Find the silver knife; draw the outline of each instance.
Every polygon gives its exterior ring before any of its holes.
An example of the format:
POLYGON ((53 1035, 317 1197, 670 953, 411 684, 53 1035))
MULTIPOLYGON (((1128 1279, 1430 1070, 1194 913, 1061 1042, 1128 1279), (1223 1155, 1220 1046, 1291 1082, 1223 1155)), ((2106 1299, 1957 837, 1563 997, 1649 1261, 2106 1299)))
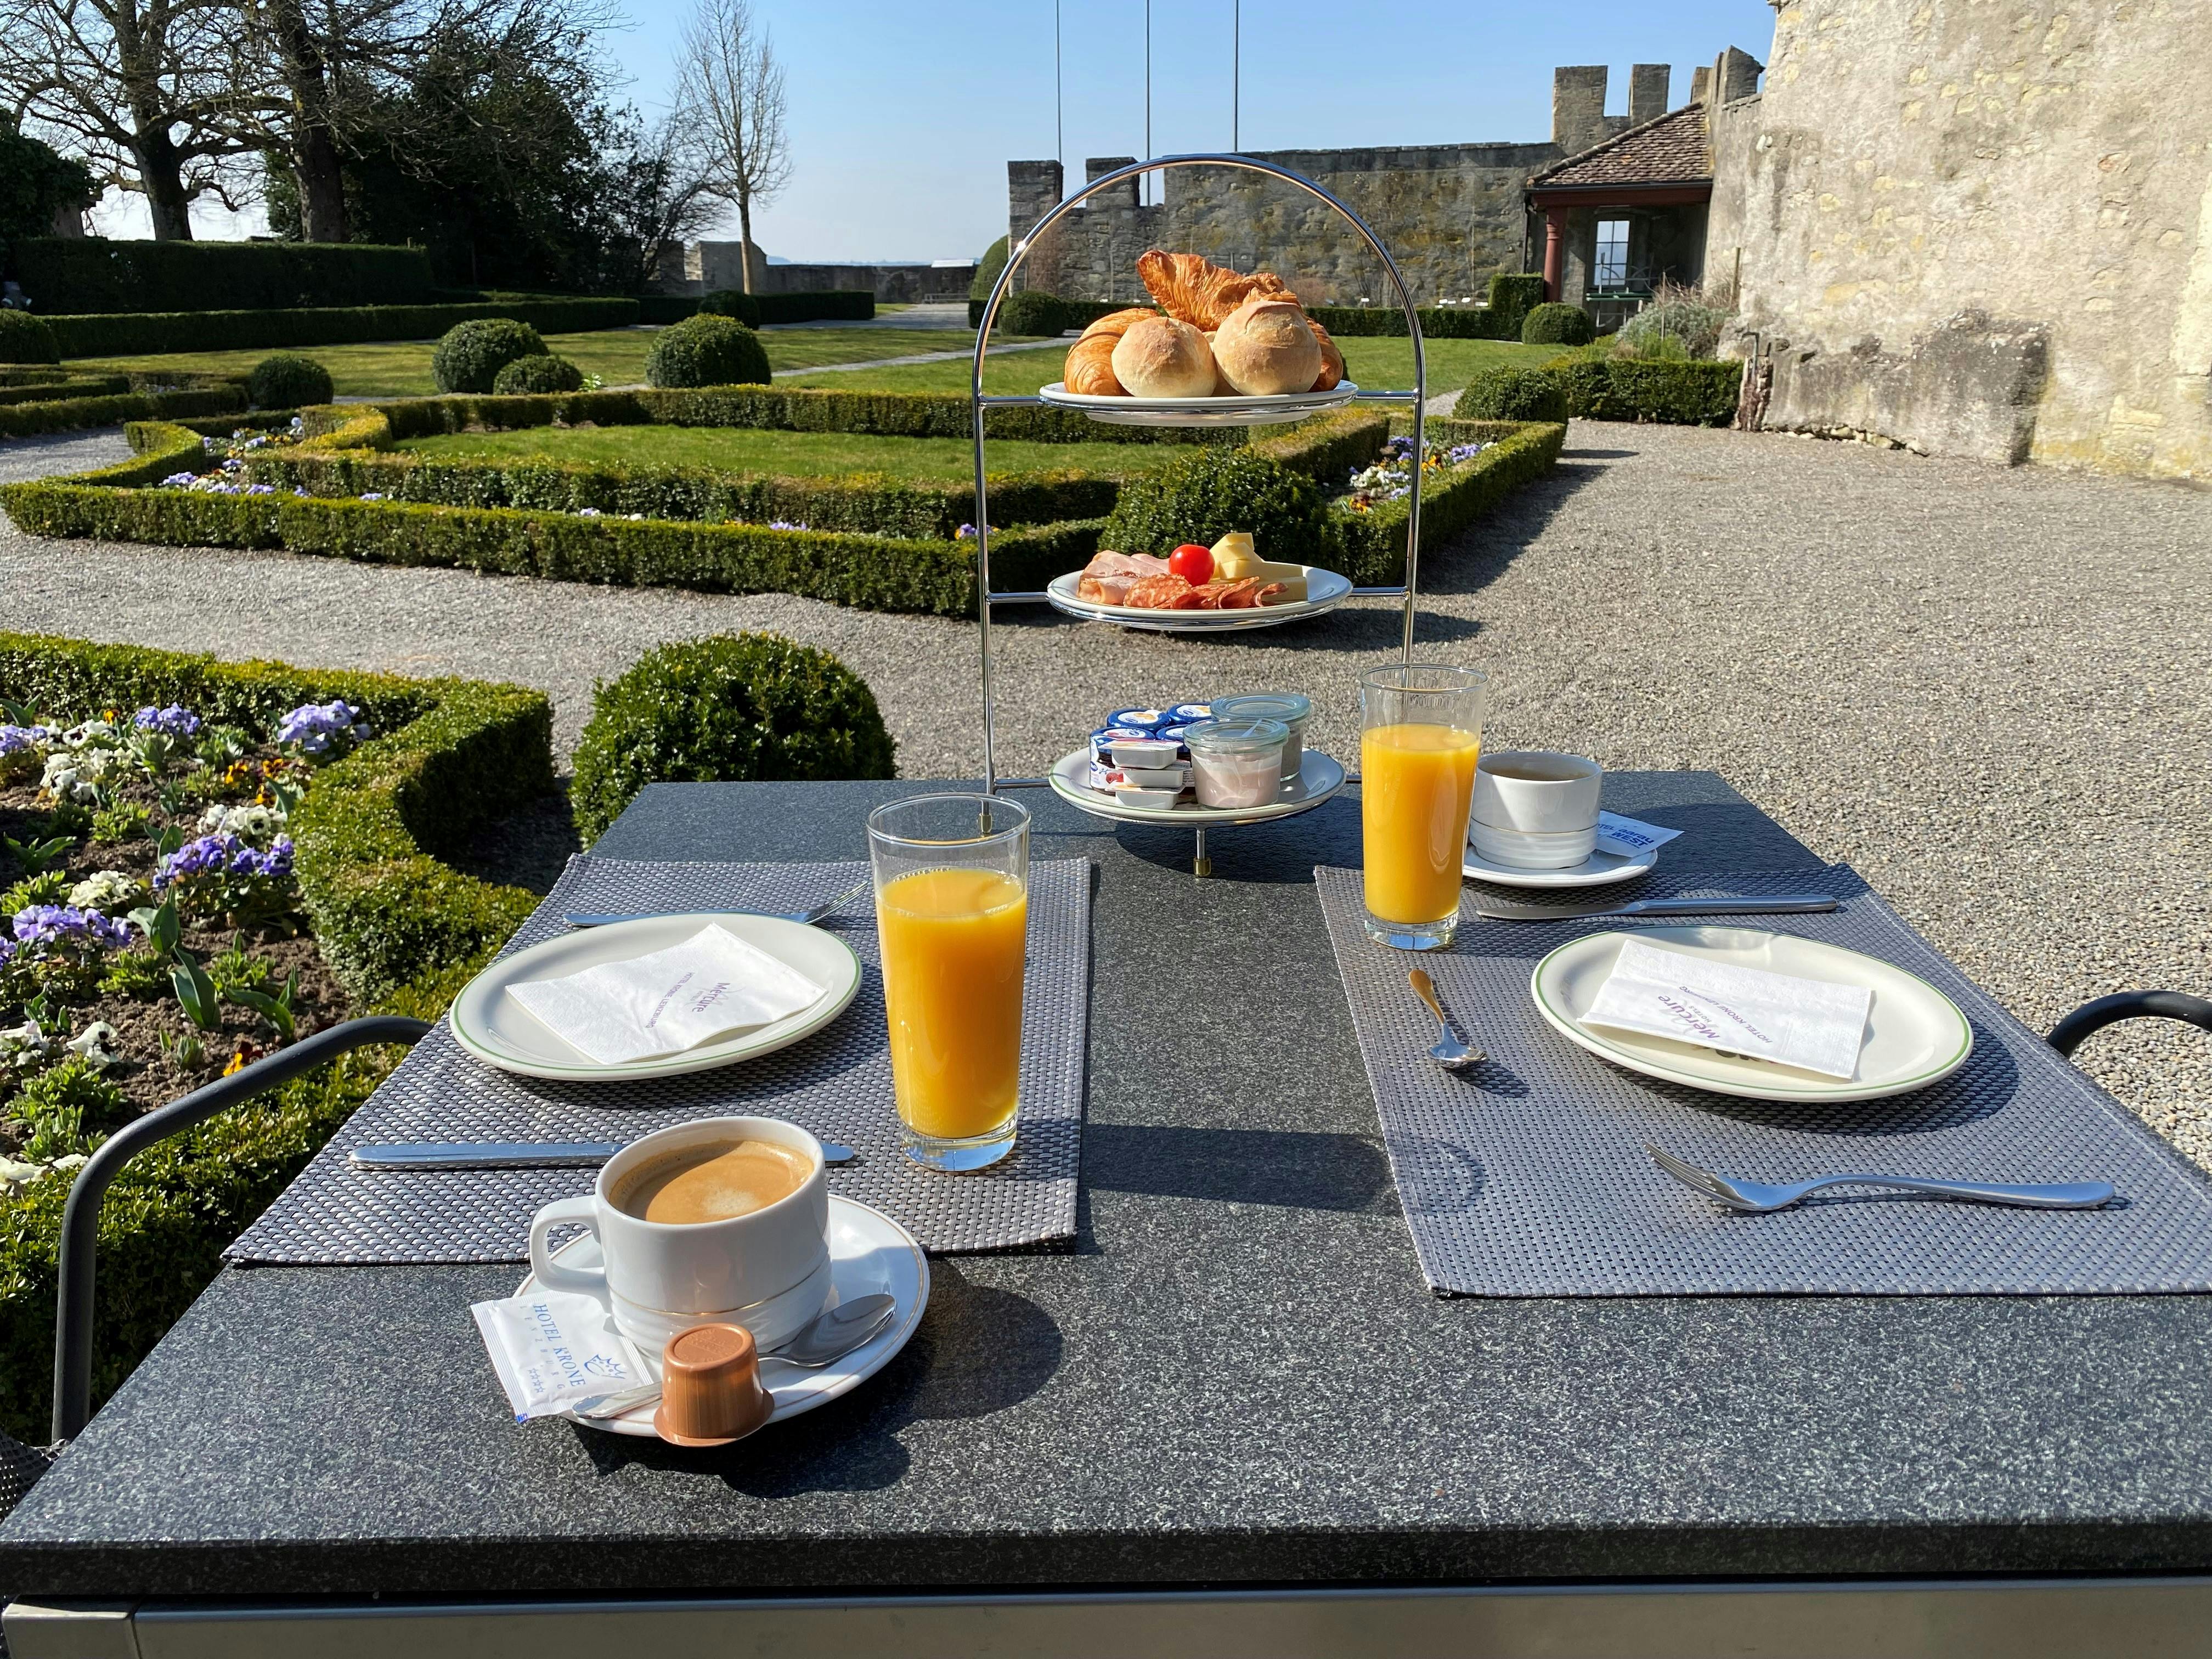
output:
POLYGON ((1697 898, 1693 897, 1648 898, 1615 904, 1601 903, 1567 907, 1534 905, 1474 896, 1468 902, 1475 913, 1487 920, 1554 921, 1598 917, 1709 915, 1796 914, 1832 911, 1840 908, 1841 900, 1827 895, 1787 896, 1697 898))
MULTIPOLYGON (((597 1167, 622 1150, 619 1142, 466 1142, 381 1144, 360 1146, 349 1152, 349 1162, 356 1168, 379 1170, 457 1170, 568 1167, 597 1167)), ((836 1165, 851 1162, 859 1155, 853 1147, 823 1141, 824 1164, 836 1165)))

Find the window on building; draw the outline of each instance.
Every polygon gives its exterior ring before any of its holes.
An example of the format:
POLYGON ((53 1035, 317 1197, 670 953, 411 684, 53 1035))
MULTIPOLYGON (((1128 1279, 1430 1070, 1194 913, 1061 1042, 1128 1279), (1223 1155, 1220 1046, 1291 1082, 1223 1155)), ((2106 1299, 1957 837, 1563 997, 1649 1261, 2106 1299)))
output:
POLYGON ((1597 223, 1592 286, 1599 289, 1625 289, 1628 283, 1630 222, 1625 219, 1601 219, 1597 223))

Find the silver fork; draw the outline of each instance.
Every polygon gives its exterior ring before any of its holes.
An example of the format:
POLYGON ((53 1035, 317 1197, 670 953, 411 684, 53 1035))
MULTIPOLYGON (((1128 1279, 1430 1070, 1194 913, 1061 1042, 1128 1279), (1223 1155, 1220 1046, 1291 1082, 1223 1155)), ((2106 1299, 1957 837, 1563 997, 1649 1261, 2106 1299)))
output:
POLYGON ((1791 1206, 1817 1190, 1840 1185, 1878 1186, 2002 1205, 2038 1208, 2094 1208, 2109 1202, 2116 1194, 2112 1186, 2105 1182, 2011 1185, 1858 1173, 1832 1175, 1785 1185, 1759 1183, 1715 1175, 1647 1142, 1645 1149, 1662 1170, 1689 1188, 1730 1208, 1745 1212, 1766 1213, 1791 1206))
MULTIPOLYGON (((774 913, 724 910, 718 914, 757 915, 805 925, 814 925, 870 889, 870 883, 865 880, 834 898, 807 911, 791 913, 774 913)), ((588 927, 643 920, 670 914, 692 914, 689 911, 650 911, 635 913, 566 913, 562 919, 572 927, 588 927)))

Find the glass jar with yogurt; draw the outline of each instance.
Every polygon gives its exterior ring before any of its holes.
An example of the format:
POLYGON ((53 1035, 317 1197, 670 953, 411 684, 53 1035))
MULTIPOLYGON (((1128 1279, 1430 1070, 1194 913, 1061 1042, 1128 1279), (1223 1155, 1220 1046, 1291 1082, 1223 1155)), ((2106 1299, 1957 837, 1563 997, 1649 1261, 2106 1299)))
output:
POLYGON ((1273 719, 1224 719, 1218 717, 1190 726, 1183 734, 1189 752, 1197 802, 1201 807, 1237 809, 1270 805, 1279 798, 1283 780, 1285 752, 1291 733, 1285 723, 1273 719))
POLYGON ((1215 719, 1231 720, 1271 720, 1285 724, 1289 732, 1282 765, 1282 777, 1286 780, 1298 776, 1303 750, 1303 733, 1312 715, 1311 698, 1291 691, 1249 694, 1216 700, 1211 707, 1215 719))

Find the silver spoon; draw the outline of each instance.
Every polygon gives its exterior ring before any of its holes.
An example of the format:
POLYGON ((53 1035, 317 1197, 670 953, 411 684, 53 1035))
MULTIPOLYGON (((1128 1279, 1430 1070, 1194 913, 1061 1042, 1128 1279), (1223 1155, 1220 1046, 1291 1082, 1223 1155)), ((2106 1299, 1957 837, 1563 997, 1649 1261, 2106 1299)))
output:
POLYGON ((573 927, 588 927, 651 919, 667 915, 714 914, 750 915, 785 921, 802 925, 815 925, 870 889, 870 882, 863 881, 836 897, 805 912, 774 913, 738 910, 662 910, 631 913, 564 912, 563 921, 573 927))
MULTIPOLYGON (((382 1170, 453 1170, 598 1166, 622 1150, 620 1142, 465 1142, 368 1145, 351 1150, 348 1161, 356 1168, 382 1170)), ((860 1155, 852 1146, 825 1141, 822 1143, 825 1165, 836 1166, 854 1161, 860 1155)))
POLYGON ((763 1356, 807 1369, 821 1369, 844 1357, 872 1339, 890 1323, 896 1313, 896 1298, 888 1293, 875 1293, 845 1301, 819 1315, 787 1342, 763 1356))
POLYGON ((1457 1072, 1469 1069, 1487 1059, 1485 1052, 1468 1041, 1452 1017, 1444 1009, 1431 976, 1424 969, 1415 968, 1409 971, 1410 984, 1437 1018, 1441 1030, 1440 1040, 1428 1050, 1431 1058, 1446 1071, 1457 1072))

